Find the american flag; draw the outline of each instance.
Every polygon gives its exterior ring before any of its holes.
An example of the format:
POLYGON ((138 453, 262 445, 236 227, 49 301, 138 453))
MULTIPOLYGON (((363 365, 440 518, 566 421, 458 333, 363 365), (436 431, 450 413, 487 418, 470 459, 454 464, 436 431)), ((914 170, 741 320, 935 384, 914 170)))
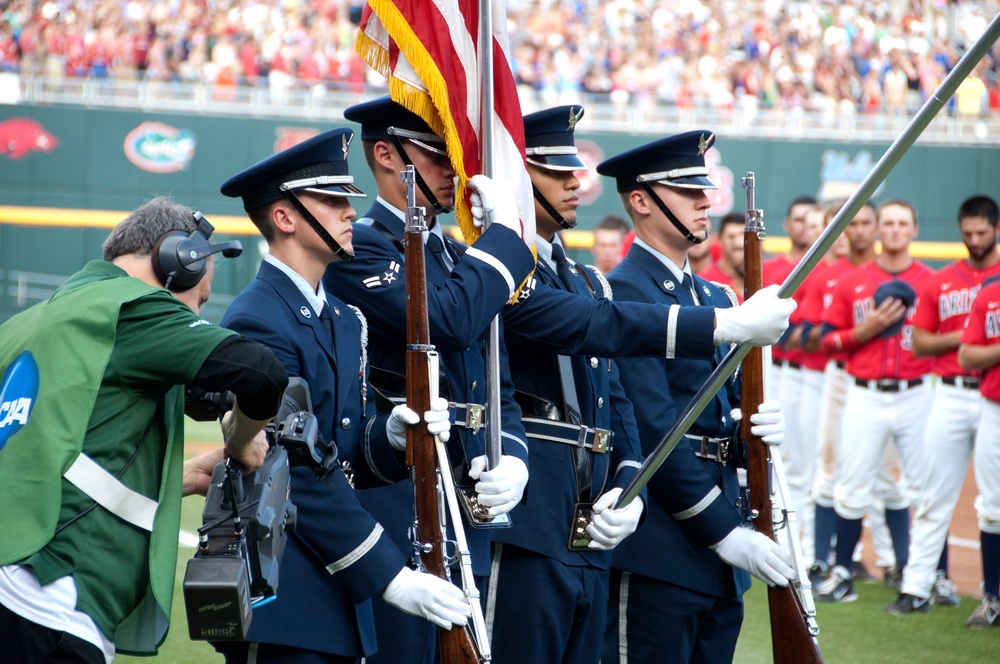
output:
MULTIPOLYGON (((459 181, 456 196, 456 219, 466 241, 470 246, 482 231, 473 225, 468 203, 466 183, 473 175, 483 173, 479 55, 480 8, 478 0, 370 0, 363 13, 355 49, 369 65, 388 79, 391 98, 418 115, 437 133, 445 139, 459 181)), ((534 208, 531 184, 526 165, 522 115, 510 63, 505 6, 503 0, 491 2, 493 34, 492 40, 494 117, 492 134, 493 176, 508 178, 513 184, 522 223, 534 225, 534 208)))

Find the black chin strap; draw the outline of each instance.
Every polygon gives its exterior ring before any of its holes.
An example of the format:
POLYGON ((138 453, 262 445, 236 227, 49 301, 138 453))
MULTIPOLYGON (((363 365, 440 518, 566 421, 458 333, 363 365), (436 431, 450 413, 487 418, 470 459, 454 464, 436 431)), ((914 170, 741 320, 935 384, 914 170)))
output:
POLYGON ((708 236, 707 230, 704 237, 698 237, 685 227, 667 207, 665 204, 655 192, 649 183, 645 182, 640 183, 653 199, 660 210, 676 228, 680 232, 684 235, 687 240, 693 244, 699 244, 707 240, 708 236))
POLYGON ((562 217, 542 194, 536 186, 532 184, 533 193, 535 199, 544 210, 563 228, 568 230, 576 226, 576 221, 569 221, 562 217))
MULTIPOLYGON (((422 177, 419 171, 415 169, 415 182, 435 211, 439 214, 447 214, 452 212, 454 208, 443 205, 434 195, 422 177)), ((392 137, 398 153, 406 166, 413 165, 404 148, 401 139, 393 133, 392 137)))
POLYGON ((292 190, 287 190, 283 193, 289 201, 319 236, 335 253, 339 258, 345 261, 351 261, 355 258, 354 254, 349 252, 340 245, 318 221, 308 209, 304 205, 292 190))

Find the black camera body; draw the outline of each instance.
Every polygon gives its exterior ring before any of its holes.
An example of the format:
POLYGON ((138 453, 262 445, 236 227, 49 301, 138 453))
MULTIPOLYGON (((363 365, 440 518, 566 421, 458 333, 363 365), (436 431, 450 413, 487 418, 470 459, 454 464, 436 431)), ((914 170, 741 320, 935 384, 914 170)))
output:
MULTIPOLYGON (((187 565, 183 586, 190 638, 194 640, 241 640, 245 638, 252 618, 252 609, 273 599, 277 592, 280 564, 288 533, 294 530, 296 513, 290 494, 291 467, 310 467, 319 478, 325 477, 336 463, 336 445, 326 445, 318 437, 318 426, 312 411, 307 383, 298 378, 292 378, 283 396, 279 413, 265 429, 270 446, 262 467, 251 473, 244 473, 238 464, 229 460, 221 462, 214 469, 203 512, 203 524, 199 529, 199 547, 187 565)), ((210 395, 208 401, 232 405, 231 400, 210 395)))

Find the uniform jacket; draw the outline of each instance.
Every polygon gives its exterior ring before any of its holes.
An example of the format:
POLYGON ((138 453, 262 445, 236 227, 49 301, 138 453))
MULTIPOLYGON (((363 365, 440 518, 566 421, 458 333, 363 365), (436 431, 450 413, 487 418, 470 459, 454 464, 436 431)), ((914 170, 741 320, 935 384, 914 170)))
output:
MULTIPOLYGON (((448 240, 455 268, 449 275, 427 247, 425 253, 430 340, 439 352, 448 390, 447 398, 452 402, 486 404, 485 342, 490 322, 534 266, 533 258, 521 239, 507 228, 497 225, 489 229, 459 258, 460 247, 448 240), (494 264, 509 265, 510 274, 504 275, 494 264)), ((360 307, 369 321, 369 359, 372 366, 399 375, 405 374, 405 267, 401 249, 405 231, 402 219, 379 201, 354 226, 354 261, 332 263, 324 277, 325 289, 360 307), (390 231, 399 245, 371 225, 374 220, 390 231)), ((373 446, 365 451, 374 479, 398 485, 364 492, 365 504, 391 528, 390 533, 400 546, 410 547, 406 534, 413 521, 413 513, 400 508, 400 500, 413 501, 408 481, 399 486, 398 481, 408 477, 398 455, 387 448, 373 446)), ((505 346, 500 344, 501 405, 504 454, 518 456, 528 465, 527 445, 509 375, 505 346)), ((471 429, 453 427, 449 446, 454 466, 485 453, 485 428, 473 433, 471 429)), ((475 574, 484 576, 489 573, 489 530, 467 530, 475 574)))
MULTIPOLYGON (((385 588, 406 562, 406 557, 383 531, 383 526, 367 511, 339 468, 334 471, 332 484, 319 480, 306 468, 292 470, 291 500, 297 507, 297 526, 289 538, 281 565, 277 600, 254 610, 248 641, 289 645, 310 650, 356 656, 371 654, 375 648, 374 628, 368 599, 385 588)), ((265 262, 261 265, 256 279, 232 302, 221 324, 269 347, 291 376, 300 376, 308 383, 321 439, 336 441, 340 460, 355 464, 364 450, 366 432, 383 433, 383 439, 373 444, 388 445, 384 438, 384 422, 371 423, 375 406, 365 399, 368 377, 359 375, 362 354, 361 323, 349 306, 327 294, 335 331, 333 348, 320 320, 296 286, 279 269, 265 262)))
MULTIPOLYGON (((522 301, 504 308, 505 336, 516 390, 540 397, 563 408, 564 403, 557 354, 570 355, 582 424, 614 432, 610 453, 588 453, 593 489, 580 497, 572 445, 534 438, 530 439, 532 489, 525 504, 512 511, 513 528, 495 532, 495 539, 516 545, 572 565, 588 564, 603 568, 610 567, 611 553, 606 551, 571 552, 567 544, 576 501, 591 502, 611 487, 623 488, 633 478, 641 462, 639 438, 632 407, 620 383, 617 366, 608 359, 582 353, 608 351, 628 345, 650 344, 650 352, 662 356, 666 341, 656 333, 666 329, 666 306, 659 326, 651 322, 647 313, 641 320, 627 318, 627 311, 616 317, 610 306, 610 300, 592 271, 588 283, 579 271, 589 269, 575 265, 574 286, 579 296, 567 292, 551 267, 539 260, 534 277, 536 285, 522 301), (621 338, 633 324, 637 328, 634 337, 621 338), (652 332, 639 335, 638 328, 644 321, 652 332), (597 298, 589 296, 592 284, 597 298), (618 317, 620 325, 611 322, 618 317)), ((526 416, 543 417, 524 408, 526 416)))
MULTIPOLYGON (((682 440, 667 458, 649 484, 648 512, 644 525, 615 549, 612 566, 715 596, 738 596, 749 587, 749 575, 724 563, 708 546, 721 540, 742 521, 735 506, 739 491, 735 462, 731 460, 725 465, 696 457, 692 445, 682 440)), ((717 348, 712 355, 699 359, 635 358, 618 360, 622 383, 634 407, 644 456, 650 455, 722 357, 724 348, 717 348)), ((632 245, 624 261, 608 275, 617 300, 694 305, 692 296, 657 257, 639 245, 632 245)), ((712 437, 729 437, 735 429, 730 417, 731 408, 739 402, 735 384, 731 380, 696 421, 689 434, 712 437)), ((718 308, 732 306, 723 291, 695 275, 694 282, 701 304, 718 308)))

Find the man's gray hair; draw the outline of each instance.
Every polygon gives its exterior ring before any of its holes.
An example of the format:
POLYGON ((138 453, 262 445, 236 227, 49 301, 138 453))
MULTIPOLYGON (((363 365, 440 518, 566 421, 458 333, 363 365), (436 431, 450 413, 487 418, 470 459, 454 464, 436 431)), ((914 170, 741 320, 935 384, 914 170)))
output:
POLYGON ((192 208, 174 202, 170 197, 163 196, 154 198, 135 210, 126 218, 117 224, 102 246, 102 259, 109 262, 121 256, 132 254, 143 256, 151 254, 162 236, 172 231, 193 232, 196 228, 192 208))

